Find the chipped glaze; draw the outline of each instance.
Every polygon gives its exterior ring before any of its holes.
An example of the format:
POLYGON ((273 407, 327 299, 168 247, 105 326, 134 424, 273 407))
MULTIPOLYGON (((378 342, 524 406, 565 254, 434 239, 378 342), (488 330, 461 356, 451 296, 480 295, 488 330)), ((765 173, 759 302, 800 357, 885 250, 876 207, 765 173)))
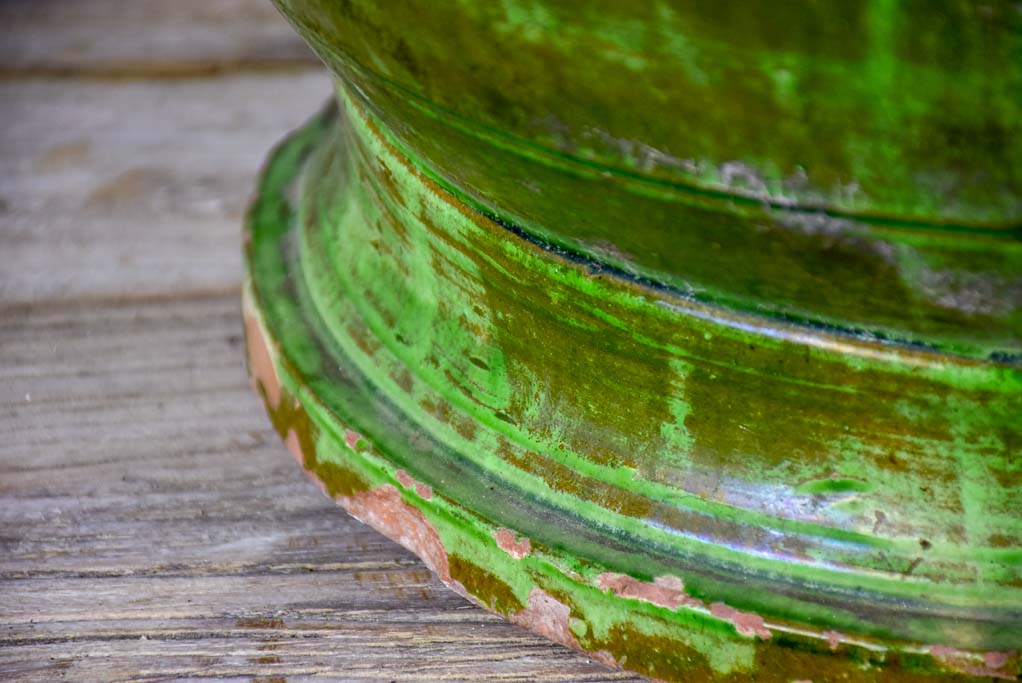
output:
POLYGON ((525 538, 518 538, 516 534, 511 529, 501 528, 494 533, 494 537, 499 547, 510 555, 516 559, 521 559, 526 556, 531 552, 531 545, 529 539, 525 538))
MULTIPOLYGON (((950 194, 911 180, 915 160, 896 138, 858 140, 864 159, 888 153, 891 173, 870 176, 854 164, 825 180, 846 158, 821 148, 820 165, 792 168, 724 155, 725 147, 686 150, 682 126, 628 130, 646 108, 592 108, 534 119, 553 139, 528 127, 546 87, 514 89, 515 100, 475 100, 462 89, 477 77, 433 53, 425 31, 385 40, 403 10, 352 3, 282 0, 284 10, 338 74, 337 102, 275 150, 247 219, 245 314, 250 373, 286 446, 326 493, 357 517, 416 553, 445 584, 480 605, 605 663, 668 681, 1018 679, 1022 604, 1022 516, 1020 324, 1022 258, 1011 168, 962 180, 950 194), (359 26, 375 39, 336 44, 340 26, 359 26)), ((519 28, 494 31, 526 41, 511 68, 548 49, 563 55, 550 72, 571 73, 568 46, 591 34, 551 33, 550 16, 506 9, 519 28)), ((983 141, 941 172, 946 180, 974 163, 993 167, 1015 152, 1009 147, 983 159, 983 141)), ((899 43, 870 43, 864 55, 928 56, 936 42, 899 43)), ((904 19, 898 2, 871 4, 865 36, 904 19)), ((721 121, 762 95, 738 90, 721 121)), ((678 42, 647 73, 678 68, 678 42)), ((486 54, 468 51, 462 64, 497 69, 486 54)), ((827 63, 838 73, 862 57, 853 50, 827 63)), ((650 82, 614 79, 592 97, 650 82)), ((986 122, 995 128, 1014 116, 1009 102, 986 122)), ((488 11, 465 3, 466 27, 488 11)), ((1008 45, 1017 35, 992 33, 987 46, 1008 45)), ((708 11, 668 2, 690 20, 708 11)), ((693 122, 690 131, 713 132, 713 118, 693 122)), ((573 21, 595 31, 594 16, 583 11, 573 21)), ((661 12, 659 21, 680 36, 677 19, 661 12)), ((787 145, 799 149, 799 131, 787 130, 787 145)), ((696 39, 692 56, 710 50, 696 39)), ((969 116, 951 112, 968 131, 969 116)))
POLYGON ((610 592, 624 598, 632 598, 670 609, 676 609, 683 605, 698 607, 704 607, 702 602, 690 596, 685 592, 683 582, 679 578, 672 576, 658 576, 651 582, 641 581, 627 575, 608 572, 600 575, 597 580, 597 585, 601 590, 610 592))
POLYGON ((753 613, 740 611, 721 603, 712 603, 710 607, 710 613, 714 616, 731 622, 739 634, 749 637, 759 637, 765 639, 771 638, 772 634, 761 616, 753 613))
POLYGON ((561 602, 540 588, 533 588, 530 592, 525 607, 511 615, 510 620, 514 623, 521 625, 549 639, 577 650, 583 649, 572 632, 570 626, 571 610, 569 606, 561 602))
POLYGON ((432 488, 429 486, 416 481, 403 470, 400 469, 396 471, 395 476, 404 488, 412 488, 419 496, 425 500, 430 500, 432 497, 432 488))

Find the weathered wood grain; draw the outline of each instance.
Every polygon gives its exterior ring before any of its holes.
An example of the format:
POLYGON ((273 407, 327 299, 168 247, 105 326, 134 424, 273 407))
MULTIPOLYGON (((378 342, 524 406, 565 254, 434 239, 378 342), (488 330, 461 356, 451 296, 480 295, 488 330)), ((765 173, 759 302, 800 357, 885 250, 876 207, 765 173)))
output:
POLYGON ((32 80, 0 82, 0 217, 4 222, 0 237, 0 298, 9 302, 59 298, 166 293, 236 286, 241 272, 239 237, 241 217, 253 188, 254 175, 269 148, 286 131, 317 110, 330 94, 329 80, 320 70, 292 74, 242 75, 165 82, 32 80))
POLYGON ((410 554, 345 515, 304 479, 269 427, 241 367, 239 310, 234 293, 113 301, 61 302, 0 308, 0 621, 0 678, 138 680, 199 676, 326 676, 351 680, 629 680, 482 612, 447 590, 410 554))
POLYGON ((283 70, 318 65, 314 57, 267 0, 49 0, 37 2, 0 2, 0 23, 5 37, 0 43, 0 74, 11 77, 42 76, 95 77, 175 77, 243 70, 283 70))
POLYGON ((636 678, 611 671, 487 614, 447 590, 409 553, 345 515, 305 480, 272 430, 244 374, 239 301, 241 219, 259 165, 272 144, 313 112, 328 95, 329 83, 321 69, 300 67, 310 59, 270 7, 260 1, 182 2, 79 0, 74 2, 0 3, 0 290, 0 679, 32 681, 300 680, 632 681, 636 678))

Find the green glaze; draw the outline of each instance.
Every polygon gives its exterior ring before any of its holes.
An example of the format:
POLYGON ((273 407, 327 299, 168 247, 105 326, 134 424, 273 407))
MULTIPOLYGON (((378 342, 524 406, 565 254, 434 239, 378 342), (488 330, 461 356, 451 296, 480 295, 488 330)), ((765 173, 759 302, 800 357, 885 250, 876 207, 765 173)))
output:
POLYGON ((396 4, 284 0, 281 8, 338 73, 337 103, 277 148, 248 217, 246 313, 250 366, 281 436, 329 493, 354 514, 416 551, 447 584, 514 621, 611 663, 665 680, 925 680, 979 676, 1018 679, 1022 624, 1022 426, 1020 190, 1020 16, 1009 3, 972 11, 947 3, 867 2, 854 11, 808 3, 723 10, 711 3, 569 7, 569 3, 447 5, 427 11, 396 4))
POLYGON ((1022 341, 1022 15, 1013 2, 810 2, 552 2, 373 3, 356 0, 278 0, 284 13, 408 151, 447 188, 476 208, 558 246, 699 300, 883 339, 895 339, 977 357, 1017 357, 1022 341))

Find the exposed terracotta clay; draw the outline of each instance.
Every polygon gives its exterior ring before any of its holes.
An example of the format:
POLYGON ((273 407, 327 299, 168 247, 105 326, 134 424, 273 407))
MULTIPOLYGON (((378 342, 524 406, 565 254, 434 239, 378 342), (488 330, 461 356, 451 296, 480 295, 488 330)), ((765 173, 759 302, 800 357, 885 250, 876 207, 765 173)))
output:
POLYGON ((303 450, 301 444, 301 440, 294 428, 289 428, 285 440, 285 444, 292 455, 298 463, 309 480, 325 495, 329 496, 326 484, 313 472, 306 468, 305 463, 305 459, 306 455, 303 450))
POLYGON ((512 530, 504 528, 500 528, 494 533, 494 537, 499 547, 516 559, 521 559, 531 553, 531 544, 528 538, 518 538, 512 530))
POLYGON ((285 440, 285 444, 290 452, 298 463, 300 465, 304 468, 304 455, 297 432, 292 428, 290 428, 287 433, 285 440))
POLYGON ((357 443, 363 438, 362 435, 351 430, 345 430, 344 435, 344 441, 348 448, 352 450, 357 450, 357 443))
POLYGON ((614 573, 603 573, 598 578, 598 585, 600 589, 605 591, 609 590, 619 597, 637 599, 670 609, 676 609, 683 605, 698 607, 704 607, 702 602, 690 596, 685 592, 682 580, 677 577, 668 575, 656 577, 652 583, 642 581, 626 575, 614 573))
POLYGON ((757 636, 764 639, 769 639, 772 634, 760 616, 749 612, 744 612, 733 608, 723 603, 710 604, 710 611, 713 616, 729 621, 735 626, 738 633, 745 636, 752 637, 757 636))
POLYGON ((1013 652, 989 652, 984 654, 982 664, 976 661, 976 655, 954 647, 937 645, 929 648, 930 653, 948 667, 962 673, 974 676, 985 676, 1005 680, 1016 680, 1015 676, 1002 670, 1017 653, 1013 652))
POLYGON ((393 485, 386 484, 371 490, 362 492, 350 497, 340 497, 339 501, 351 515, 374 528, 420 557, 429 569, 436 573, 445 584, 457 583, 451 579, 447 553, 437 532, 421 512, 403 501, 400 493, 393 485))
POLYGON ((839 631, 829 630, 823 633, 823 636, 827 639, 829 647, 832 651, 835 651, 843 640, 844 637, 839 631))
POLYGON ((989 652, 985 654, 984 659, 985 666, 994 670, 1003 668, 1015 653, 1005 652, 989 652))
POLYGON ((274 363, 261 326, 258 320, 253 314, 245 313, 245 325, 247 341, 249 374, 254 388, 258 391, 260 385, 266 396, 267 401, 271 408, 276 409, 280 405, 281 391, 280 384, 274 363))
POLYGON ((417 481, 410 476, 405 470, 401 469, 396 471, 395 476, 404 488, 413 488, 418 495, 425 500, 431 500, 432 496, 432 487, 417 481))
POLYGON ((549 639, 578 650, 582 650, 581 646, 570 629, 570 608, 540 588, 533 588, 529 595, 526 608, 511 616, 510 620, 514 623, 525 627, 549 639))

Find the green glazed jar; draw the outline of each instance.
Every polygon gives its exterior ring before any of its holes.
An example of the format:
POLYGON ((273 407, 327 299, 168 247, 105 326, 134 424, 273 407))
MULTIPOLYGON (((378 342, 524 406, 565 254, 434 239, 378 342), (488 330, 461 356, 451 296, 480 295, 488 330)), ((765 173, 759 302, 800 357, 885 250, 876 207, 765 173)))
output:
POLYGON ((926 680, 980 677, 1019 679, 1022 610, 1022 11, 1016 2, 638 2, 372 3, 355 0, 277 0, 278 6, 337 76, 337 101, 274 151, 248 218, 245 305, 250 368, 278 430, 301 462, 348 511, 415 551, 445 583, 488 609, 606 662, 664 680, 926 680))

